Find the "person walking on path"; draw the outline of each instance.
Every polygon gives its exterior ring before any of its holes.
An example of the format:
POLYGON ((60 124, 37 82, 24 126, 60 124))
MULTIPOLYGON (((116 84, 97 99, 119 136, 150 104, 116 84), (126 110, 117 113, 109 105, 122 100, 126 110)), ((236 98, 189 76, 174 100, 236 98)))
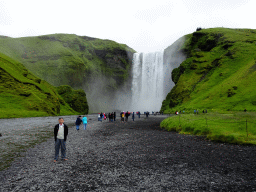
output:
POLYGON ((76 125, 76 129, 79 130, 80 125, 82 121, 81 119, 81 115, 80 117, 79 115, 75 123, 76 125))
POLYGON ((114 112, 114 121, 116 121, 116 112, 114 112))
POLYGON ((128 120, 128 115, 129 117, 128 110, 125 114, 126 119, 126 123, 128 120))
POLYGON ((122 112, 121 117, 121 121, 124 121, 125 114, 123 113, 125 112, 122 112))
POLYGON ((102 122, 103 113, 101 111, 100 115, 101 121, 102 122))
POLYGON ((59 124, 55 125, 54 131, 55 145, 55 156, 54 161, 55 163, 58 159, 59 151, 60 146, 61 148, 61 158, 66 161, 67 160, 69 160, 66 157, 66 141, 68 133, 68 129, 67 125, 64 124, 64 120, 63 118, 59 118, 59 124))
POLYGON ((133 111, 132 118, 134 122, 134 120, 135 116, 133 111))
POLYGON ((148 118, 149 114, 149 112, 146 112, 146 118, 148 118))
POLYGON ((138 117, 140 118, 140 110, 138 113, 138 117))
POLYGON ((109 118, 109 123, 111 120, 111 113, 108 114, 109 118))
POLYGON ((111 116, 111 122, 113 122, 114 117, 114 113, 112 111, 111 116))
POLYGON ((84 129, 85 130, 86 130, 87 124, 87 117, 85 115, 82 120, 83 121, 84 129))

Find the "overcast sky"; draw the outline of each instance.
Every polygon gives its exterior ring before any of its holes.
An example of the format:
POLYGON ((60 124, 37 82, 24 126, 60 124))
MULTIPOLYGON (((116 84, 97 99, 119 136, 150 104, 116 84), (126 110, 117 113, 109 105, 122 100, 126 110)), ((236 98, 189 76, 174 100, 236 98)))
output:
POLYGON ((138 52, 152 52, 162 50, 170 45, 181 36, 195 31, 197 27, 208 28, 218 27, 237 28, 249 28, 256 29, 255 14, 256 0, 153 0, 131 0, 127 1, 117 0, 74 0, 70 1, 58 0, 0 0, 0 35, 14 37, 35 36, 47 34, 62 33, 74 34, 112 40, 117 42, 126 44, 134 49, 138 52))

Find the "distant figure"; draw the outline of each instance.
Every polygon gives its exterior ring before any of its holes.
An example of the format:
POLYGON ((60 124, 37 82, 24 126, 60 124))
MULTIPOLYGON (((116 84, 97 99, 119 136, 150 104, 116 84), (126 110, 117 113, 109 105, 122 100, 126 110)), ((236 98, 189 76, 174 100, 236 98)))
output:
POLYGON ((0 134, 0 138, 2 136, 1 132, 0 134))
POLYGON ((196 112, 198 111, 194 110, 194 114, 196 114, 196 112))
POLYGON ((114 121, 116 121, 116 112, 114 112, 114 121))
POLYGON ((199 114, 199 111, 197 109, 197 114, 199 114))
POLYGON ((135 116, 133 111, 132 118, 134 122, 134 120, 135 116))
POLYGON ((82 121, 81 118, 81 116, 78 116, 76 122, 75 121, 76 129, 79 130, 80 125, 82 121))
POLYGON ((111 122, 113 122, 114 117, 114 113, 112 111, 111 116, 111 122))
POLYGON ((66 161, 67 160, 69 160, 66 157, 66 141, 68 133, 68 127, 65 123, 64 125, 64 120, 63 118, 59 118, 59 124, 55 125, 54 131, 55 147, 55 156, 54 161, 55 163, 58 159, 59 153, 59 149, 61 146, 61 158, 66 161))
POLYGON ((140 110, 138 113, 138 117, 140 118, 140 110))
POLYGON ((82 120, 83 121, 84 129, 85 130, 86 130, 87 124, 87 117, 85 115, 82 120))
POLYGON ((205 113, 207 113, 207 109, 206 108, 205 113))
POLYGON ((122 112, 121 119, 121 121, 124 121, 125 114, 123 113, 125 112, 122 112))
POLYGON ((109 115, 109 123, 111 120, 111 114, 109 112, 108 117, 109 115))
POLYGON ((146 118, 148 118, 149 114, 149 112, 146 112, 146 118))
POLYGON ((125 119, 127 123, 129 115, 128 110, 125 114, 126 119, 125 119))
POLYGON ((248 111, 246 110, 245 108, 244 112, 248 111))
POLYGON ((100 115, 101 121, 102 122, 103 113, 101 111, 100 115))
POLYGON ((203 109, 203 114, 205 112, 203 109))

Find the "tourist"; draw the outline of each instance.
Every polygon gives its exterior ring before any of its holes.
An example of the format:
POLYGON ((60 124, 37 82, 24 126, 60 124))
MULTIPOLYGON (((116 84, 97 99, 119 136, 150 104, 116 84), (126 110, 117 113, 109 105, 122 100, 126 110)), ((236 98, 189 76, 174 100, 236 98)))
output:
POLYGON ((103 113, 101 111, 100 115, 101 121, 102 122, 103 113))
POLYGON ((114 112, 114 121, 116 121, 116 112, 114 112))
POLYGON ((84 129, 85 130, 86 130, 87 122, 87 117, 85 115, 82 120, 83 121, 84 129))
POLYGON ((81 118, 81 116, 78 116, 76 122, 75 121, 76 127, 76 129, 79 130, 80 125, 82 121, 81 118))
POLYGON ((149 112, 146 112, 146 118, 148 118, 149 114, 149 112))
POLYGON ((132 118, 134 122, 134 120, 135 116, 133 111, 132 118))
POLYGON ((122 116, 121 121, 124 121, 125 114, 123 113, 125 112, 122 112, 122 116))
POLYGON ((138 117, 140 118, 140 110, 138 113, 138 117))
POLYGON ((61 158, 66 161, 67 160, 69 160, 66 157, 66 141, 68 133, 68 129, 67 125, 64 124, 64 120, 63 118, 59 118, 59 124, 55 125, 54 131, 55 145, 55 156, 54 161, 55 163, 58 159, 59 151, 60 146, 61 148, 61 158))
POLYGON ((109 112, 108 117, 109 115, 109 123, 111 120, 111 114, 109 112))
POLYGON ((113 122, 114 116, 113 111, 111 114, 111 122, 113 122))
POLYGON ((194 114, 196 114, 196 110, 194 110, 194 114))
POLYGON ((128 110, 125 114, 126 120, 125 118, 126 122, 128 121, 128 117, 129 115, 128 110))

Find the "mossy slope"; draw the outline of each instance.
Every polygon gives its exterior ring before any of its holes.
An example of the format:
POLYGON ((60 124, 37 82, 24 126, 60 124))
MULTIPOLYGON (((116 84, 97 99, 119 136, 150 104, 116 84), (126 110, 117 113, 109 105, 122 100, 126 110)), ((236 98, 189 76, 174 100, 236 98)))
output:
POLYGON ((0 52, 5 54, 24 64, 25 67, 37 76, 45 80, 55 86, 68 85, 75 89, 81 89, 85 90, 89 105, 91 102, 91 110, 94 111, 99 110, 102 101, 110 102, 110 99, 114 97, 115 91, 119 89, 130 90, 130 86, 126 87, 125 84, 129 78, 132 60, 132 55, 135 51, 124 44, 120 44, 113 41, 94 38, 83 36, 78 36, 74 34, 52 34, 40 36, 16 38, 4 37, 0 38, 0 52), (101 94, 101 98, 99 98, 99 93, 101 94))
POLYGON ((0 54, 0 118, 8 118, 27 117, 59 115, 74 115, 79 113, 74 111, 62 98, 58 93, 55 87, 51 85, 47 82, 35 76, 30 72, 20 63, 1 53, 0 54))
POLYGON ((185 36, 186 40, 182 49, 187 58, 180 66, 172 71, 172 80, 176 84, 163 102, 161 110, 167 113, 173 112, 179 110, 191 111, 195 109, 204 109, 222 111, 241 111, 245 109, 252 111, 256 111, 256 93, 255 89, 256 85, 256 30, 247 29, 210 28, 212 29, 204 29, 185 36))

